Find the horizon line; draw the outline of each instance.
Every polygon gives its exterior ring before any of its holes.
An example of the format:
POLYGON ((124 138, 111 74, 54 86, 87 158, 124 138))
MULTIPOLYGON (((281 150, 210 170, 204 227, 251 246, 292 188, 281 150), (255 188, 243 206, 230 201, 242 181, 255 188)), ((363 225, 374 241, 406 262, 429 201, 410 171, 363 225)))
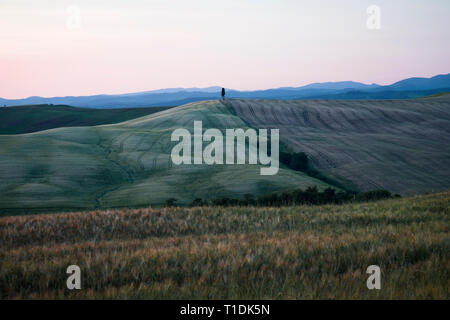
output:
POLYGON ((309 85, 318 84, 350 82, 371 86, 375 85, 380 87, 389 86, 401 81, 409 79, 430 79, 439 76, 443 76, 450 75, 450 73, 441 73, 429 77, 423 76, 417 76, 402 78, 394 82, 388 84, 370 83, 363 82, 352 80, 325 81, 317 82, 312 82, 302 85, 294 86, 296 85, 288 86, 272 87, 256 89, 241 89, 229 88, 217 85, 211 85, 203 87, 201 86, 188 86, 184 87, 176 86, 172 87, 158 88, 146 90, 117 93, 97 93, 77 95, 60 95, 46 96, 34 95, 28 96, 21 98, 5 98, 1 95, 0 98, 4 100, 23 100, 31 98, 62 98, 75 97, 106 96, 117 96, 129 94, 150 93, 156 91, 167 90, 180 89, 178 90, 198 89, 202 90, 216 87, 219 88, 224 88, 227 90, 242 92, 254 92, 261 91, 282 89, 289 88, 301 88, 309 85))

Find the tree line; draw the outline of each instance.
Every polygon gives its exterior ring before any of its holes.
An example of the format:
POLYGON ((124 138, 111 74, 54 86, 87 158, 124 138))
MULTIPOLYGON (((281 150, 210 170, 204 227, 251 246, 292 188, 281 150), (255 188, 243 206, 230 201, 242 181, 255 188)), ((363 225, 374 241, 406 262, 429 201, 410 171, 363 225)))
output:
MULTIPOLYGON (((199 198, 194 199, 190 205, 191 207, 208 206, 284 206, 307 205, 341 204, 351 202, 360 202, 373 201, 397 197, 401 197, 398 195, 392 195, 389 191, 380 189, 366 192, 338 191, 332 188, 328 188, 321 191, 315 186, 309 187, 304 190, 300 189, 278 193, 274 193, 258 197, 251 194, 245 194, 243 199, 239 199, 224 197, 211 200, 210 201, 199 198)), ((178 200, 174 198, 166 199, 166 207, 172 207, 177 206, 178 200)))
MULTIPOLYGON (((398 194, 392 195, 389 191, 382 189, 365 192, 359 192, 347 190, 337 182, 325 176, 321 173, 313 168, 306 153, 302 152, 291 152, 281 151, 279 160, 290 169, 303 172, 310 176, 342 189, 342 191, 338 191, 330 187, 320 192, 316 186, 306 188, 305 190, 299 189, 277 193, 256 197, 251 194, 245 194, 243 199, 239 199, 224 197, 211 200, 210 201, 199 198, 194 199, 190 205, 191 207, 206 206, 279 206, 312 205, 337 204, 352 202, 365 202, 400 197, 398 194)), ((166 199, 165 206, 170 207, 177 206, 178 200, 174 198, 166 199)))

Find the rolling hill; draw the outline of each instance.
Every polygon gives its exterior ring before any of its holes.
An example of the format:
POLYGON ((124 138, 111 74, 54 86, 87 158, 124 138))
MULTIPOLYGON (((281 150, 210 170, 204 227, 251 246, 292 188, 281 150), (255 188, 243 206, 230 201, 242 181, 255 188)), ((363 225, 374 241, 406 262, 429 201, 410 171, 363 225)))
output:
POLYGON ((353 189, 363 191, 384 188, 394 193, 407 194, 446 190, 450 187, 450 95, 435 98, 404 100, 359 100, 355 101, 309 100, 288 101, 284 100, 233 100, 232 103, 239 117, 251 126, 261 128, 280 128, 280 140, 297 152, 305 152, 319 171, 353 189))
POLYGON ((196 102, 120 123, 87 127, 66 127, 26 134, 0 136, 0 208, 19 212, 24 211, 59 209, 96 208, 160 205, 170 198, 177 198, 181 204, 188 204, 195 198, 212 199, 223 197, 242 198, 244 194, 250 193, 256 196, 286 190, 316 185, 323 189, 330 185, 308 175, 282 167, 276 176, 260 176, 259 166, 249 165, 171 165, 170 152, 175 143, 169 140, 174 129, 186 128, 192 132, 194 120, 202 120, 204 129, 217 128, 223 131, 227 128, 279 128, 282 145, 294 152, 306 152, 315 169, 346 188, 359 191, 382 189, 405 195, 450 189, 450 98, 443 96, 438 98, 406 100, 340 101, 320 100, 303 100, 299 101, 230 99, 226 102, 218 101, 196 102))
POLYGON ((397 82, 388 86, 389 87, 394 90, 427 90, 439 88, 445 88, 449 86, 449 79, 450 77, 448 73, 447 75, 438 75, 430 78, 416 77, 405 79, 397 82))
POLYGON ((185 105, 117 124, 88 127, 71 127, 54 129, 27 134, 0 136, 0 208, 25 210, 29 209, 92 208, 99 208, 154 205, 161 205, 169 198, 177 198, 182 204, 188 204, 195 198, 213 199, 226 196, 239 198, 248 193, 260 195, 276 191, 287 190, 315 185, 325 189, 328 185, 303 173, 281 168, 277 176, 260 176, 259 166, 247 165, 231 165, 213 166, 203 165, 173 166, 169 155, 174 144, 169 140, 174 129, 184 127, 192 131, 193 120, 203 120, 203 128, 246 128, 245 123, 234 114, 233 108, 218 101, 211 101, 185 105))

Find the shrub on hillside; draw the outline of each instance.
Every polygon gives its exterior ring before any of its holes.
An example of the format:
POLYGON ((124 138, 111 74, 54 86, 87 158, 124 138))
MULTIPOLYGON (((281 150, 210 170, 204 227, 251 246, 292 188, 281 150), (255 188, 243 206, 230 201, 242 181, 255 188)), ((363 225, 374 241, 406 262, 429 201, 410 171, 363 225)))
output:
POLYGON ((372 201, 390 198, 392 197, 391 193, 389 191, 380 189, 381 190, 375 190, 362 193, 360 193, 356 196, 356 200, 359 201, 372 201))
POLYGON ((198 198, 194 199, 190 206, 193 207, 197 207, 204 206, 208 204, 205 200, 204 202, 201 198, 198 198))
POLYGON ((177 202, 178 200, 174 198, 170 198, 166 200, 165 205, 167 207, 173 207, 177 206, 177 202))
POLYGON ((309 167, 309 161, 307 156, 304 152, 294 153, 280 152, 280 162, 284 164, 293 170, 307 172, 309 167))

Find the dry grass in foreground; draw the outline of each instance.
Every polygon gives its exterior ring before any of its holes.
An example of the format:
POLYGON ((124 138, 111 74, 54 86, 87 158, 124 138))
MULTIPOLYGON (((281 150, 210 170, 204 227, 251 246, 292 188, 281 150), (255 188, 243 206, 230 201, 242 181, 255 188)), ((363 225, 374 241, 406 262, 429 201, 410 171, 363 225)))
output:
POLYGON ((311 299, 323 298, 352 299, 384 298, 389 299, 449 299, 449 254, 450 250, 449 223, 450 192, 437 194, 360 204, 271 208, 231 207, 113 210, 84 213, 21 216, 0 218, 0 294, 2 299, 21 298, 137 298, 160 299, 311 299), (82 290, 68 291, 66 287, 66 268, 72 264, 80 265, 82 272, 82 290), (380 265, 382 272, 382 290, 367 290, 365 269, 372 264, 380 265))

